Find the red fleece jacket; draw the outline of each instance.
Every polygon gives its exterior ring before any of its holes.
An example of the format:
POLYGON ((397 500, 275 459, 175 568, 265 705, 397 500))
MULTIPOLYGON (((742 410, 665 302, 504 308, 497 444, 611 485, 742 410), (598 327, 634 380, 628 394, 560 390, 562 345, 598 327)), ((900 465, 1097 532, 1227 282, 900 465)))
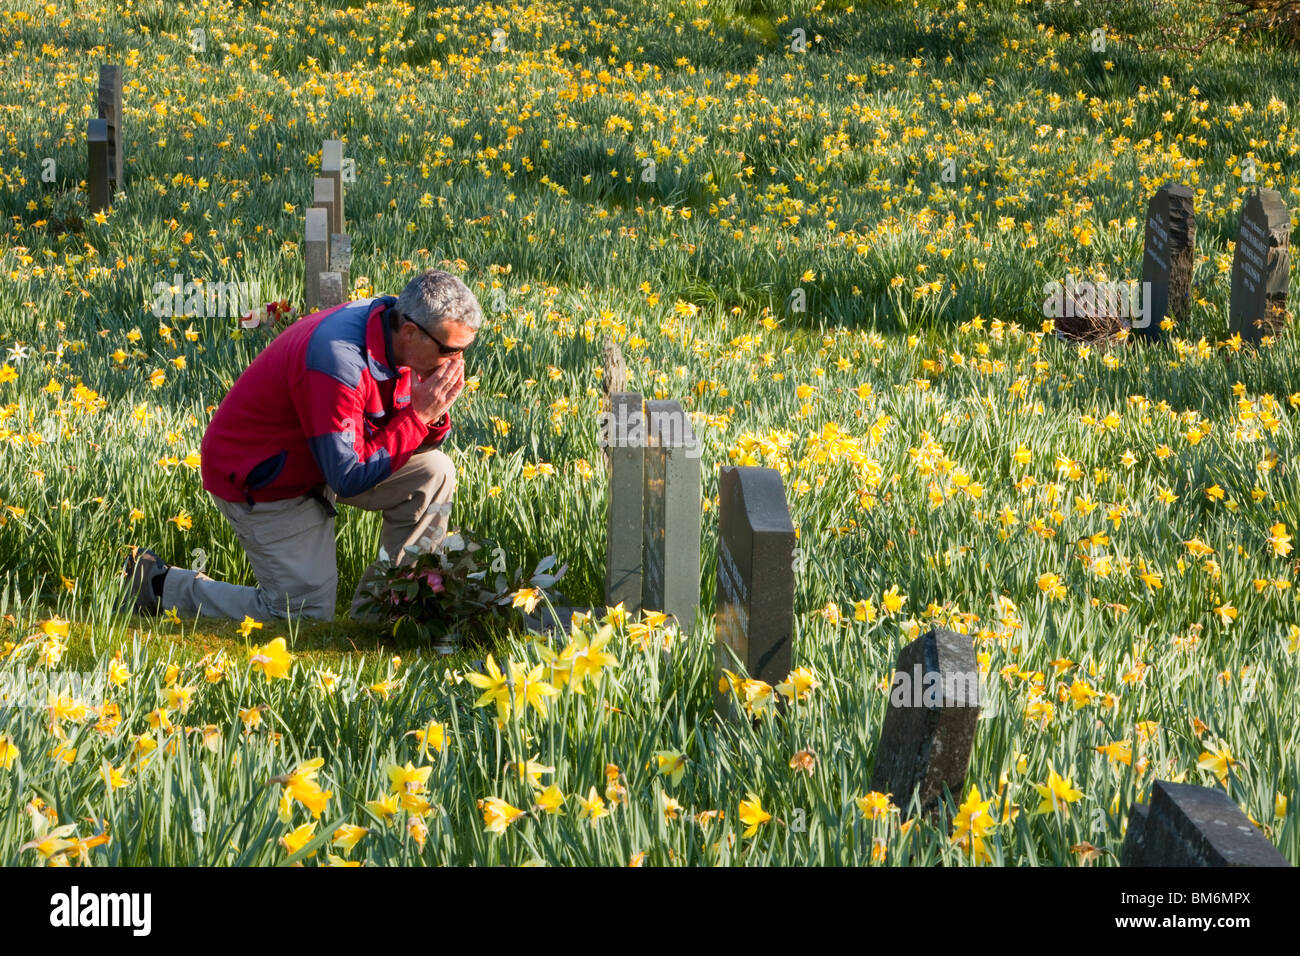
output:
POLYGON ((357 301, 302 317, 273 340, 236 380, 212 418, 201 443, 201 466, 204 489, 226 501, 270 501, 304 495, 326 483, 341 497, 357 495, 389 477, 419 448, 439 446, 451 430, 449 414, 427 427, 410 405, 410 369, 392 367, 389 311, 395 296, 357 301))

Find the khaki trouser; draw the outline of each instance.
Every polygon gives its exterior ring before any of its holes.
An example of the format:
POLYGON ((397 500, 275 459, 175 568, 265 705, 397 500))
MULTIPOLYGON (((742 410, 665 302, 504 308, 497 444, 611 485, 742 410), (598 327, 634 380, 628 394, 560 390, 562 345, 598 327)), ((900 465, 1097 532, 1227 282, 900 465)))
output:
MULTIPOLYGON (((259 622, 298 616, 328 620, 334 619, 338 581, 334 522, 317 498, 307 496, 250 505, 213 498, 215 504, 233 527, 256 575, 259 587, 238 586, 214 580, 199 572, 177 567, 170 569, 164 581, 162 609, 176 608, 181 617, 197 614, 241 620, 247 616, 259 622)), ((339 500, 331 489, 324 492, 329 501, 382 513, 381 553, 400 563, 409 558, 405 550, 408 545, 431 551, 445 534, 456 481, 455 468, 448 456, 437 449, 415 453, 397 472, 364 493, 339 500)), ((359 617, 363 591, 377 567, 377 560, 365 570, 352 599, 351 616, 359 617)))

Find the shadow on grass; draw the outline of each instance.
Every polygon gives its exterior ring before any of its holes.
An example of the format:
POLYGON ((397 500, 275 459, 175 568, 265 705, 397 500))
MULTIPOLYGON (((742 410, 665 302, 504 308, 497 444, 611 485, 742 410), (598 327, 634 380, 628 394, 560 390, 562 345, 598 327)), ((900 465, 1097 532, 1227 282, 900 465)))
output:
MULTIPOLYGON (((342 615, 332 621, 270 621, 243 636, 239 622, 206 618, 175 624, 161 618, 131 614, 107 635, 90 624, 74 622, 70 625, 64 667, 86 670, 96 665, 103 657, 136 640, 178 663, 191 662, 222 652, 237 663, 247 660, 254 646, 263 645, 283 636, 291 653, 303 663, 329 666, 358 658, 400 656, 406 659, 431 658, 445 662, 447 667, 462 669, 496 651, 510 633, 522 633, 522 626, 511 628, 501 621, 477 622, 462 629, 460 647, 451 654, 438 654, 430 640, 394 637, 392 624, 361 622, 342 615)), ((0 622, 0 639, 15 639, 4 632, 12 626, 0 622)))

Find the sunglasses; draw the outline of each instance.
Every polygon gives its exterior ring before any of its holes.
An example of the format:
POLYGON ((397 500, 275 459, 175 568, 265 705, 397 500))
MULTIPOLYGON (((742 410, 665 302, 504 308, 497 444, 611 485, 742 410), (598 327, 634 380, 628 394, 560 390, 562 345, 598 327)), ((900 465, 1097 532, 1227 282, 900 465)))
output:
POLYGON ((435 343, 439 350, 440 355, 445 356, 450 356, 461 354, 465 351, 465 347, 449 347, 421 326, 421 325, 402 313, 400 317, 403 321, 415 327, 425 336, 435 343))

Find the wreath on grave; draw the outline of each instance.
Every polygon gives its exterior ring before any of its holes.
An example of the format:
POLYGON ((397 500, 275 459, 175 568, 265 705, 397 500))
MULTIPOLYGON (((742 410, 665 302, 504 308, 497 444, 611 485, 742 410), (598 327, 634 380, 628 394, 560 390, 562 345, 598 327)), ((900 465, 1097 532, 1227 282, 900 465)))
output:
POLYGON ((567 569, 567 564, 555 571, 556 555, 544 556, 527 575, 522 567, 508 570, 506 552, 496 541, 462 530, 446 535, 434 551, 422 551, 408 546, 406 559, 399 564, 390 558, 381 561, 365 591, 364 609, 372 610, 391 626, 395 637, 430 643, 443 652, 454 650, 466 625, 493 618, 516 627, 539 603, 563 604, 563 598, 554 588, 567 569))

